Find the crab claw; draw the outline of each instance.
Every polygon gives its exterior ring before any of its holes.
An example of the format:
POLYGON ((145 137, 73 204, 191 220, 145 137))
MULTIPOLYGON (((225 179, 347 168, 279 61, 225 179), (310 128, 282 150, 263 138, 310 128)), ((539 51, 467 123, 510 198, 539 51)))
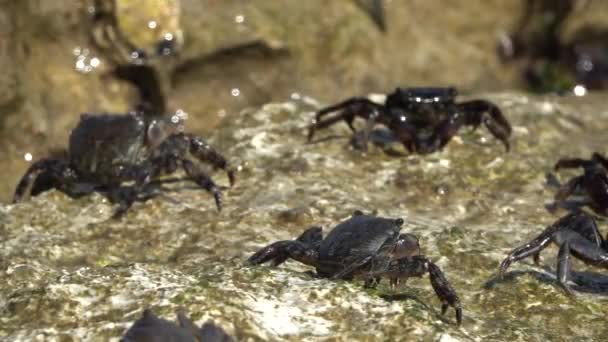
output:
POLYGON ((431 284, 437 295, 442 302, 442 315, 445 314, 449 306, 453 307, 455 309, 457 324, 460 326, 462 322, 462 307, 459 299, 455 291, 438 266, 427 260, 427 266, 430 277, 431 284))
POLYGON ((252 265, 259 265, 267 262, 271 262, 273 266, 277 266, 283 263, 289 258, 311 265, 315 263, 318 254, 313 245, 322 240, 322 227, 314 226, 304 231, 296 240, 286 240, 275 242, 259 250, 247 259, 247 264, 252 265))

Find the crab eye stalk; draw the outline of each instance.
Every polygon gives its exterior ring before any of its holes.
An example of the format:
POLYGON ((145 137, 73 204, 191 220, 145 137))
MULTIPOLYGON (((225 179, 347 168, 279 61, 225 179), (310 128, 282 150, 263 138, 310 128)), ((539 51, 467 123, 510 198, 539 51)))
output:
POLYGON ((398 238, 393 251, 393 255, 396 259, 413 256, 421 254, 420 246, 418 237, 412 234, 401 234, 398 238))

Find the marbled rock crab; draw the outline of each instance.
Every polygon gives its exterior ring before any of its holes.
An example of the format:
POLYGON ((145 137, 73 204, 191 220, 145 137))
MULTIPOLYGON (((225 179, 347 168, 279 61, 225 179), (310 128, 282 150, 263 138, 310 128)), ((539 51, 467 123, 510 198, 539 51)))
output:
POLYGON ((583 168, 583 174, 573 178, 563 185, 559 189, 555 196, 555 203, 559 204, 565 201, 573 194, 579 192, 584 192, 586 199, 585 203, 588 203, 591 208, 597 213, 601 215, 607 215, 608 203, 608 160, 596 152, 592 156, 590 160, 577 158, 571 159, 560 159, 555 166, 555 171, 566 168, 583 168))
POLYGON ((512 250, 500 265, 499 276, 502 277, 512 263, 523 259, 529 256, 533 256, 535 264, 540 264, 540 252, 552 242, 556 243, 559 247, 557 267, 557 280, 560 286, 568 293, 572 293, 567 283, 570 270, 570 258, 574 257, 588 264, 608 268, 608 242, 602 237, 592 216, 582 211, 576 211, 569 214, 549 226, 539 235, 529 242, 512 250))
POLYGON ((192 321, 181 312, 177 313, 178 325, 172 322, 158 317, 153 314, 151 310, 145 309, 141 318, 134 323, 120 340, 122 342, 201 342, 230 342, 234 339, 226 333, 222 328, 217 326, 211 322, 207 322, 200 328, 196 327, 192 321))
POLYGON ((289 258, 315 267, 319 276, 334 279, 346 279, 361 278, 365 280, 366 286, 373 286, 383 277, 391 279, 391 284, 395 284, 400 279, 406 279, 410 277, 420 277, 428 273, 431 284, 442 304, 442 315, 451 306, 455 309, 457 322, 460 326, 462 319, 462 310, 460 301, 456 293, 438 266, 421 254, 417 237, 411 234, 400 234, 403 219, 394 219, 365 215, 359 211, 355 211, 352 217, 339 224, 323 239, 321 227, 311 227, 294 240, 278 241, 263 248, 247 259, 249 264, 256 265, 268 262, 275 266, 279 265, 289 258))
POLYGON ((97 115, 83 114, 78 125, 70 133, 69 144, 66 158, 43 158, 33 163, 17 185, 13 201, 18 202, 22 200, 30 188, 33 196, 54 187, 75 198, 96 191, 105 192, 112 201, 119 203, 115 218, 125 213, 135 200, 145 198, 150 195, 147 191, 147 186, 162 175, 175 172, 181 165, 188 177, 200 186, 213 194, 218 210, 222 208, 222 198, 220 189, 207 174, 187 156, 191 155, 198 160, 209 162, 213 167, 227 170, 230 184, 234 184, 234 172, 229 167, 226 159, 199 137, 183 132, 183 119, 179 113, 174 115, 169 119, 149 119, 142 111, 135 111, 125 114, 101 114, 97 115), (122 186, 126 182, 134 182, 133 186, 129 187, 122 186))
POLYGON ((310 143, 316 130, 324 128, 343 120, 348 124, 352 131, 356 131, 352 121, 358 116, 367 120, 366 126, 360 135, 356 135, 356 146, 366 150, 369 134, 377 122, 386 126, 403 145, 408 151, 421 154, 430 153, 440 150, 447 144, 463 125, 478 127, 482 122, 493 135, 503 143, 508 151, 510 147, 508 139, 512 130, 510 124, 496 104, 486 100, 474 100, 462 102, 454 101, 457 94, 456 88, 398 88, 388 95, 384 104, 379 104, 369 99, 361 97, 355 97, 317 111, 314 121, 309 128, 308 139, 310 143), (337 111, 340 113, 322 120, 326 115, 337 111))

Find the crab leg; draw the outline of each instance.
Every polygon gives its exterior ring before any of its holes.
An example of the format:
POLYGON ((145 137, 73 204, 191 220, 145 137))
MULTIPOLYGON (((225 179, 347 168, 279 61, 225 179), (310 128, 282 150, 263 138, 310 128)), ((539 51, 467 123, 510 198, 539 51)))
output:
POLYGON ((29 167, 25 174, 19 182, 16 188, 13 199, 13 203, 20 202, 24 196, 28 191, 33 190, 37 192, 41 192, 56 187, 56 185, 61 185, 61 187, 69 187, 70 184, 76 180, 76 174, 66 161, 55 159, 45 158, 37 161, 29 167), (49 181, 44 184, 38 184, 36 181, 39 177, 44 175, 49 181), (32 185, 36 185, 34 190, 32 189, 32 185))
POLYGON ((315 118, 309 128, 307 141, 311 142, 316 130, 328 127, 339 121, 344 120, 353 132, 355 131, 355 127, 353 125, 354 117, 359 116, 367 119, 375 112, 382 112, 384 107, 366 98, 360 97, 355 97, 334 105, 322 109, 316 113, 315 118), (322 117, 336 111, 341 111, 339 114, 324 121, 320 121, 322 117))
POLYGON ((582 212, 577 212, 567 215, 545 229, 541 234, 531 241, 513 250, 501 263, 499 272, 499 276, 502 277, 512 262, 521 260, 531 255, 535 256, 536 261, 537 255, 553 241, 560 245, 557 270, 558 276, 558 280, 565 288, 565 283, 569 267, 568 263, 569 257, 571 252, 581 259, 591 264, 604 267, 608 267, 608 253, 602 249, 603 242, 596 224, 593 218, 582 212))

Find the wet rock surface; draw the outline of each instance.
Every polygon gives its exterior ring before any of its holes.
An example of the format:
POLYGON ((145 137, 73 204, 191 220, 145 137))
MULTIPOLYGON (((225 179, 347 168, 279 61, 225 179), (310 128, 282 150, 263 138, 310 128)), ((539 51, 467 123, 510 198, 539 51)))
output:
MULTIPOLYGON (((565 212, 549 213, 545 208, 555 193, 544 177, 559 157, 588 156, 606 145, 605 124, 608 114, 600 94, 583 97, 541 97, 515 93, 477 93, 473 96, 497 102, 514 127, 510 153, 481 126, 475 133, 465 128, 442 152, 423 156, 406 154, 398 144, 390 148, 405 155, 395 156, 375 146, 366 155, 349 147, 350 132, 345 123, 318 132, 314 144, 305 144, 307 127, 316 109, 302 102, 271 103, 222 121, 209 140, 240 168, 235 187, 225 190, 225 209, 219 214, 210 195, 187 181, 168 184, 162 196, 135 205, 122 221, 109 220, 114 208, 98 194, 75 200, 53 190, 18 205, 0 205, 0 335, 12 340, 55 339, 116 340, 141 314, 141 307, 150 307, 160 316, 171 317, 179 307, 190 313, 197 325, 211 319, 238 340, 312 340, 332 337, 338 340, 393 339, 443 340, 599 340, 607 333, 605 323, 608 280, 605 271, 574 261, 576 298, 570 298, 554 285, 556 247, 544 251, 540 268, 530 261, 514 264, 503 281, 494 278, 500 262, 511 249, 533 237, 565 212), (319 224, 327 230, 357 210, 405 219, 403 231, 419 235, 423 253, 441 267, 461 298, 464 311, 463 327, 457 329, 451 316, 440 317, 440 305, 427 279, 414 279, 392 291, 386 281, 374 290, 365 290, 360 282, 331 281, 310 276, 310 268, 292 261, 278 267, 245 267, 244 260, 260 247, 277 240, 294 238, 310 225, 319 224)), ((223 185, 229 184, 223 173, 217 172, 213 177, 223 185)))

